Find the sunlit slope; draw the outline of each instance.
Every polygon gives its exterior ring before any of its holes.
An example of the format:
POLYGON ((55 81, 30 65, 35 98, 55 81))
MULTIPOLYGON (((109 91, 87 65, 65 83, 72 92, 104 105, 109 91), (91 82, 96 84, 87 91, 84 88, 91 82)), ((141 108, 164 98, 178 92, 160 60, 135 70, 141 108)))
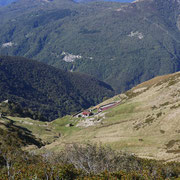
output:
MULTIPOLYGON (((180 144, 180 93, 180 73, 174 74, 155 78, 142 84, 123 94, 117 96, 103 103, 105 104, 116 101, 120 101, 122 103, 115 107, 102 112, 94 117, 80 118, 74 118, 74 122, 79 122, 73 125, 78 126, 78 130, 73 132, 69 135, 67 134, 56 140, 57 141, 45 147, 48 149, 53 149, 58 151, 58 148, 67 143, 79 142, 83 143, 89 141, 101 143, 109 145, 116 149, 132 152, 139 156, 143 157, 160 159, 171 160, 179 160, 180 150, 179 146, 180 144), (84 121, 90 121, 94 118, 94 125, 86 127, 82 125, 84 121)), ((57 119, 54 123, 59 121, 57 119)), ((76 127, 69 127, 69 129, 76 127)))
POLYGON ((40 149, 35 148, 37 152, 43 152, 49 150, 57 152, 61 150, 66 144, 70 144, 76 142, 82 143, 91 142, 101 143, 110 146, 115 149, 133 153, 141 157, 157 159, 170 161, 175 160, 179 161, 180 151, 180 105, 180 73, 161 76, 141 84, 127 92, 116 96, 92 108, 94 115, 87 117, 68 116, 49 122, 45 122, 35 121, 28 118, 12 117, 8 117, 8 119, 13 120, 14 125, 28 129, 36 138, 41 140, 45 146, 41 147, 40 149), (120 103, 109 109, 96 114, 98 110, 94 108, 102 107, 110 103, 116 103, 120 103))

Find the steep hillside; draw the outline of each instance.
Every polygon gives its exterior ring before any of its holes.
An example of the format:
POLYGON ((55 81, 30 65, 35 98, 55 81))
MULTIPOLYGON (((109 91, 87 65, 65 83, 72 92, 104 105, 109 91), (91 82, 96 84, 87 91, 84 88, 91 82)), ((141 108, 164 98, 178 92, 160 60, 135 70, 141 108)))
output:
MULTIPOLYGON (((43 146, 43 144, 40 139, 37 138, 26 128, 21 127, 23 126, 19 126, 14 123, 16 122, 12 120, 7 118, 0 118, 0 151, 3 149, 9 150, 8 149, 10 146, 15 149, 18 148, 22 148, 29 145, 34 145, 34 146, 39 148, 43 146)), ((1 154, 3 152, 0 152, 0 156, 1 154)))
POLYGON ((103 97, 108 97, 113 96, 114 92, 110 86, 94 78, 84 74, 67 72, 63 71, 47 65, 30 60, 18 57, 0 57, 0 102, 7 100, 20 103, 23 107, 30 108, 34 111, 38 111, 42 115, 48 120, 52 120, 58 117, 68 114, 73 113, 82 109, 92 106, 101 101, 102 101, 103 97))
POLYGON ((0 119, 0 175, 1 179, 67 179, 82 179, 80 180, 93 179, 103 180, 106 179, 138 179, 152 179, 178 179, 180 172, 180 163, 175 162, 167 163, 160 161, 142 159, 128 153, 124 153, 120 151, 115 151, 110 148, 101 145, 93 144, 80 145, 76 144, 71 145, 67 145, 65 149, 57 153, 50 151, 41 152, 41 154, 37 154, 32 148, 36 146, 27 147, 27 145, 35 145, 41 148, 42 143, 35 138, 28 129, 22 127, 16 125, 16 122, 23 123, 32 127, 30 121, 34 123, 34 128, 40 134, 45 127, 47 132, 51 133, 55 129, 47 129, 51 123, 42 124, 45 122, 33 121, 29 119, 24 119, 18 118, 14 121, 9 117, 0 119))
POLYGON ((9 55, 17 55, 35 59, 63 69, 87 73, 96 77, 110 84, 116 91, 121 92, 126 90, 144 81, 159 75, 176 72, 180 69, 180 50, 179 1, 175 0, 144 0, 133 3, 103 2, 77 3, 70 0, 65 1, 61 0, 46 1, 40 0, 22 0, 7 7, 0 9, 0 18, 1 22, 0 29, 0 54, 9 55))
POLYGON ((20 117, 25 117, 23 118, 27 117, 31 118, 35 120, 46 121, 47 119, 47 118, 43 116, 44 115, 39 112, 34 112, 29 108, 25 108, 23 107, 18 103, 7 100, 6 100, 0 103, 0 118, 1 116, 3 117, 7 116, 20 117))
MULTIPOLYGON (((121 94, 110 99, 95 107, 97 108, 101 107, 102 112, 97 113, 97 110, 93 110, 94 115, 89 117, 76 117, 68 118, 74 126, 70 127, 66 126, 66 130, 64 135, 51 144, 44 148, 49 149, 56 150, 64 144, 77 142, 82 143, 89 141, 109 145, 115 149, 122 150, 126 152, 130 152, 144 158, 149 158, 170 161, 175 160, 180 162, 180 140, 179 142, 180 134, 180 90, 180 73, 179 73, 158 77, 139 85, 124 94, 121 94), (103 110, 103 107, 107 107, 109 103, 113 103, 117 105, 103 110), (72 133, 68 133, 68 127, 70 132, 72 133)), ((56 125, 61 122, 59 118, 53 122, 52 125, 56 125)), ((58 128, 63 127, 62 123, 58 128)))
POLYGON ((160 76, 139 85, 123 94, 118 95, 96 106, 91 108, 93 114, 89 117, 83 117, 80 113, 75 116, 68 116, 57 119, 51 122, 45 122, 29 119, 31 118, 10 117, 0 118, 0 176, 6 179, 10 176, 17 177, 17 179, 23 178, 36 177, 43 179, 49 177, 71 179, 75 177, 82 179, 136 179, 141 178, 148 179, 178 179, 180 172, 180 143, 179 138, 180 128, 180 73, 175 73, 164 76, 160 76), (9 165, 9 176, 7 163, 11 164, 9 165), (96 108, 102 109, 99 113, 96 108), (103 172, 106 168, 106 173, 103 172))

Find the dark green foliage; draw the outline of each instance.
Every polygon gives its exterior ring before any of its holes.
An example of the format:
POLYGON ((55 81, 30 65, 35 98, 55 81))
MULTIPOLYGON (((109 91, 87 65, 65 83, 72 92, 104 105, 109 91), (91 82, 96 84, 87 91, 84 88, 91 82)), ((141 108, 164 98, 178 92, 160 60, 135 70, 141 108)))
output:
POLYGON ((163 113, 161 112, 160 112, 156 114, 157 118, 161 117, 163 113))
POLYGON ((20 127, 20 126, 15 125, 13 121, 6 118, 6 120, 9 120, 9 122, 4 123, 0 122, 0 126, 1 124, 0 130, 0 147, 2 148, 9 147, 16 148, 20 148, 27 145, 34 145, 40 148, 41 147, 43 146, 42 142, 39 140, 33 135, 31 133, 28 129, 20 127), (5 128, 2 129, 1 127, 4 126, 5 128))
POLYGON ((38 112, 34 112, 30 109, 28 108, 21 108, 23 107, 19 104, 15 102, 7 101, 9 102, 4 102, 0 103, 0 112, 4 117, 6 116, 23 117, 30 117, 31 119, 43 121, 47 120, 47 119, 43 117, 43 115, 38 112))
POLYGON ((108 2, 75 3, 71 0, 54 0, 48 3, 38 3, 38 1, 28 1, 21 1, 9 7, 2 8, 0 11, 0 21, 2 22, 0 26, 0 53, 3 54, 23 56, 35 59, 66 70, 74 69, 74 71, 83 72, 94 76, 110 84, 117 92, 121 92, 127 90, 135 85, 159 75, 176 72, 180 70, 180 37, 178 16, 179 12, 177 1, 165 0, 144 1, 137 3, 131 3, 125 6, 122 3, 108 2), (72 63, 64 62, 62 54, 63 51, 76 55, 81 55, 83 59, 77 59, 72 63), (14 43, 12 47, 2 47, 3 44, 9 42, 14 43), (136 33, 140 33, 143 37, 141 40, 136 33), (134 37, 130 37, 131 33, 135 33, 134 37))
POLYGON ((180 142, 179 140, 172 140, 170 141, 166 144, 167 149, 168 148, 172 148, 175 144, 175 143, 180 142))
MULTIPOLYGON (((7 99, 11 101, 20 103, 23 107, 32 109, 31 110, 39 113, 34 113, 35 119, 40 118, 42 114, 46 120, 52 120, 58 117, 76 112, 83 108, 87 108, 98 103, 103 100, 103 97, 110 97, 114 95, 114 92, 110 86, 94 78, 84 74, 67 72, 63 71, 47 65, 30 60, 18 57, 0 57, 0 102, 1 102, 7 99)), ((29 109, 23 114, 28 113, 32 114, 29 109)))
POLYGON ((151 116, 145 119, 145 123, 149 124, 154 123, 152 122, 156 119, 155 118, 151 116))

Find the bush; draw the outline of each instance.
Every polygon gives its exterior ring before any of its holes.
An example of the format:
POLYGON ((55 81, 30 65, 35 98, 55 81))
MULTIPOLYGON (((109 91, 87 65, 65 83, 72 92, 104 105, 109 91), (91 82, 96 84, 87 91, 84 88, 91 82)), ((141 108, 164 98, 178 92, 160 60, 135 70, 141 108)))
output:
POLYGON ((60 156, 61 161, 66 164, 73 164, 77 169, 81 169, 85 171, 88 174, 93 173, 95 174, 100 173, 106 171, 114 172, 115 171, 122 170, 129 171, 138 169, 138 161, 136 157, 132 155, 126 153, 118 152, 113 150, 109 147, 101 146, 103 145, 93 144, 88 143, 85 145, 81 145, 77 144, 67 145, 64 150, 60 156))
POLYGON ((77 179, 82 180, 110 180, 133 179, 137 180, 158 179, 174 179, 179 177, 180 173, 180 164, 173 162, 166 164, 160 161, 152 160, 141 159, 129 154, 124 153, 115 151, 108 147, 105 147, 101 145, 93 144, 82 145, 75 144, 67 145, 63 151, 57 155, 53 153, 49 152, 42 155, 37 155, 24 152, 18 147, 14 146, 5 146, 0 143, 0 179, 43 179, 56 180, 60 179, 71 180, 77 179))

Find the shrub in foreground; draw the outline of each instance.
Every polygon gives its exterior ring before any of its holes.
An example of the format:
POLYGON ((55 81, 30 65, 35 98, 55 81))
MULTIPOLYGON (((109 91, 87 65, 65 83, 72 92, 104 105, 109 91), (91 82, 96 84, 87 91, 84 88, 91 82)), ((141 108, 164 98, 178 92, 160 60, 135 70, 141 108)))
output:
POLYGON ((84 145, 74 144, 67 146, 65 148, 61 153, 57 154, 49 152, 45 153, 41 155, 36 155, 32 153, 23 152, 19 147, 11 147, 11 145, 4 146, 0 145, 0 180, 9 179, 17 180, 22 179, 33 180, 31 179, 38 180, 42 179, 53 180, 71 180, 75 179, 88 180, 88 179, 101 180, 113 179, 120 180, 128 179, 129 180, 133 179, 137 180, 158 179, 178 179, 180 172, 180 163, 170 162, 172 163, 165 163, 153 160, 141 159, 137 157, 130 154, 115 151, 108 147, 105 147, 101 145, 93 144, 89 144, 84 145))

